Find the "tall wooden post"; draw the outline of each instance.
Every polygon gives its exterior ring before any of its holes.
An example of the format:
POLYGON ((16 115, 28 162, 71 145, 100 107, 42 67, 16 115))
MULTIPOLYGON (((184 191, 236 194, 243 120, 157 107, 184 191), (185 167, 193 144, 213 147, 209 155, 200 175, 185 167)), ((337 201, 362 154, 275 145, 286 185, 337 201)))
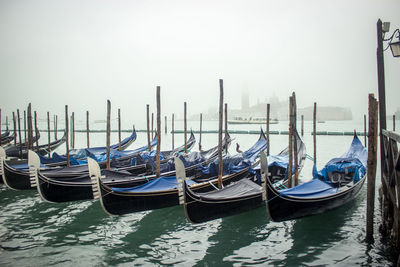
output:
POLYGON ((297 108, 296 97, 295 92, 293 92, 292 97, 292 110, 293 115, 292 126, 292 134, 293 146, 294 166, 294 172, 295 170, 294 177, 294 185, 297 186, 298 184, 298 178, 299 174, 298 169, 298 158, 297 149, 298 151, 297 142, 297 108))
POLYGON ((200 130, 199 145, 199 151, 202 151, 202 147, 201 142, 202 144, 201 140, 202 142, 202 113, 200 113, 200 130))
POLYGON ((89 149, 90 145, 90 135, 89 120, 89 111, 86 111, 86 120, 87 136, 87 146, 89 149))
POLYGON ((304 136, 304 115, 301 115, 301 136, 304 136))
POLYGON ((293 160, 293 97, 289 97, 289 135, 288 133, 289 139, 288 151, 289 153, 288 172, 288 186, 289 188, 293 186, 292 176, 293 160))
POLYGON ((75 146, 75 119, 74 112, 72 112, 72 147, 74 150, 75 146))
POLYGON ((150 125, 149 110, 149 104, 146 104, 146 109, 147 131, 148 148, 149 153, 151 151, 150 136, 150 125))
POLYGON ((18 127, 19 142, 19 146, 20 158, 22 158, 22 139, 21 132, 20 117, 20 113, 19 109, 17 109, 17 113, 18 127))
POLYGON ((24 109, 24 136, 25 144, 28 148, 27 130, 27 126, 26 117, 26 112, 24 109))
POLYGON ((219 109, 219 123, 218 142, 218 167, 219 165, 218 174, 218 188, 221 189, 222 187, 222 180, 223 168, 222 149, 222 138, 223 118, 223 80, 221 79, 219 80, 220 90, 219 109))
MULTIPOLYGON (((37 125, 37 113, 38 112, 34 111, 34 117, 35 131, 35 135, 38 136, 39 134, 38 128, 37 125)), ((38 153, 39 151, 39 138, 36 138, 36 149, 38 153)))
POLYGON ((31 107, 31 103, 29 103, 28 106, 27 116, 28 122, 28 147, 31 149, 33 149, 33 140, 32 127, 33 129, 32 122, 32 118, 31 107))
POLYGON ((172 150, 174 150, 174 113, 172 113, 172 150))
POLYGON ((395 131, 395 115, 393 115, 393 131, 395 131))
POLYGON ((187 152, 187 104, 188 103, 184 102, 184 150, 186 154, 187 152))
POLYGON ((167 116, 164 117, 165 121, 165 134, 167 134, 167 116))
POLYGON ((153 140, 154 136, 154 113, 152 113, 151 116, 151 137, 153 140))
POLYGON ((121 120, 120 107, 118 110, 118 133, 119 147, 119 151, 121 151, 121 120))
POLYGON ((157 142, 156 161, 156 176, 159 177, 160 177, 160 158, 161 138, 161 113, 160 94, 160 86, 157 86, 156 98, 157 108, 157 142))
POLYGON ((17 143, 17 132, 16 123, 16 119, 15 112, 12 112, 13 122, 14 139, 14 143, 15 147, 17 143))
POLYGON ((66 146, 67 162, 67 166, 70 166, 70 162, 69 145, 69 124, 68 105, 65 105, 65 128, 66 142, 66 146))
POLYGON ((376 171, 377 159, 377 134, 378 114, 377 110, 378 108, 378 104, 373 94, 369 94, 369 118, 368 141, 367 180, 367 211, 366 234, 368 242, 373 240, 373 222, 374 212, 375 190, 376 171))
POLYGON ((316 154, 316 117, 317 107, 317 103, 315 102, 314 101, 313 118, 313 152, 314 164, 315 166, 317 161, 316 154))
POLYGON ((57 134, 58 128, 57 130, 58 126, 58 116, 56 115, 54 115, 54 130, 55 140, 57 140, 57 134))
POLYGON ((364 146, 367 147, 367 139, 366 124, 366 116, 364 113, 364 146))
POLYGON ((225 105, 225 137, 224 135, 225 143, 225 153, 228 153, 228 141, 227 143, 228 137, 228 106, 226 102, 225 105))
POLYGON ((270 130, 270 105, 268 102, 267 106, 266 123, 266 130, 267 146, 267 157, 270 153, 270 132, 269 134, 270 130))
POLYGON ((106 166, 107 170, 110 170, 110 142, 111 124, 111 119, 110 121, 111 113, 111 104, 110 100, 107 100, 107 130, 106 137, 107 155, 107 159, 106 166))
POLYGON ((50 140, 51 142, 50 133, 50 115, 48 111, 47 113, 47 118, 48 134, 48 156, 49 158, 51 153, 50 146, 50 140))

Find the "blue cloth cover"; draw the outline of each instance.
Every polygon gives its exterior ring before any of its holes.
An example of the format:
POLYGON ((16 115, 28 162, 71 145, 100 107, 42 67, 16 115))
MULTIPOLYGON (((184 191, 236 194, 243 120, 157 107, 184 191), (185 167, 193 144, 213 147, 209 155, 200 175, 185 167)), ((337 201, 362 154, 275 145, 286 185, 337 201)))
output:
MULTIPOLYGON (((111 189, 115 192, 135 192, 137 193, 154 192, 169 190, 172 190, 177 188, 177 183, 176 176, 171 176, 169 177, 161 177, 148 182, 145 184, 138 186, 130 188, 113 188, 111 189)), ((193 180, 188 179, 190 180, 186 180, 187 184, 190 185, 194 184, 193 180)))

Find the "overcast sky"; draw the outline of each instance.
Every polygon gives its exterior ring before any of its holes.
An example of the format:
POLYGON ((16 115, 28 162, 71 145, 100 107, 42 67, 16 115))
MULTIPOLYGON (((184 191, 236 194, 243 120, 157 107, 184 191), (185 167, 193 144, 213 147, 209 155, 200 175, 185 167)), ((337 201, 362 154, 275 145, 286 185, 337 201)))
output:
MULTIPOLYGON (((210 107, 218 104, 218 79, 224 79, 225 89, 225 100, 231 108, 240 108, 242 90, 248 90, 251 104, 275 95, 284 101, 292 91, 296 92, 299 107, 311 106, 315 101, 322 106, 340 106, 351 107, 355 118, 360 117, 367 112, 368 93, 377 93, 376 46, 376 23, 378 18, 391 22, 390 34, 400 26, 400 0, 343 0, 275 1, 262 0, 224 1, 208 0, 197 1, 185 0, 76 1, 38 0, 30 1, 0 0, 0 106, 3 116, 18 108, 24 109, 30 101, 42 118, 46 111, 63 115, 65 103, 83 119, 87 110, 103 118, 106 111, 106 100, 111 99, 113 110, 119 107, 124 114, 131 113, 134 119, 144 119, 146 103, 154 109, 156 86, 161 85, 162 107, 163 116, 183 112, 183 102, 187 100, 189 114, 204 112, 210 107)), ((400 59, 393 58, 389 49, 385 54, 387 113, 392 114, 400 105, 400 59)))

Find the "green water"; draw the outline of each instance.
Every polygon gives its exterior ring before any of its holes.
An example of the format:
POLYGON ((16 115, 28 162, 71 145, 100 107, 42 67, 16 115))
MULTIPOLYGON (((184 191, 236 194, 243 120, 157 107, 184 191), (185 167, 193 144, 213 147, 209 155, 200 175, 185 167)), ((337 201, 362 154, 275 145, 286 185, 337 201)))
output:
MULTIPOLYGON (((103 212, 98 202, 92 200, 58 204, 43 202, 35 191, 14 191, 7 189, 2 184, 0 191, 0 266, 122 266, 145 265, 214 266, 249 265, 300 266, 387 266, 393 263, 388 249, 378 233, 380 214, 377 201, 375 215, 375 243, 369 244, 365 243, 366 185, 355 200, 335 210, 319 215, 281 223, 270 222, 265 206, 245 213, 193 226, 186 220, 182 206, 138 213, 122 216, 110 217, 103 212)), ((351 141, 351 137, 326 137, 318 137, 318 167, 322 167, 325 162, 334 156, 339 156, 347 148, 351 141)), ((287 144, 287 136, 271 136, 271 152, 276 153, 287 144)), ((236 135, 234 143, 238 141, 243 149, 254 143, 257 137, 253 135, 236 135)), ((310 179, 312 164, 309 160, 301 173, 301 180, 310 179)), ((203 136, 203 147, 212 146, 216 135, 203 136)), ((308 149, 308 154, 312 154, 312 137, 306 132, 304 139, 308 149)), ((138 134, 138 140, 132 147, 136 147, 146 142, 144 134, 138 134)), ((163 149, 168 149, 170 145, 169 136, 164 135, 163 149)), ((101 143, 104 135, 92 135, 93 141, 101 143)), ((177 136, 175 142, 179 145, 183 136, 177 136)), ((77 137, 84 145, 85 135, 77 137)))

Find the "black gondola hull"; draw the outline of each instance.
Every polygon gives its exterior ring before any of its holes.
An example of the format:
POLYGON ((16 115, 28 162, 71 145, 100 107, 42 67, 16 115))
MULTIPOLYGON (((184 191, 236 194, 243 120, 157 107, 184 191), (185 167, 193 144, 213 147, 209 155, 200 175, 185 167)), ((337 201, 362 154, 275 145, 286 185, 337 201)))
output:
POLYGON ((334 209, 343 205, 355 198, 360 191, 365 181, 365 177, 352 187, 346 190, 326 197, 314 198, 297 198, 284 196, 280 196, 279 191, 273 188, 271 184, 267 182, 267 208, 270 218, 274 221, 279 222, 314 215, 322 213, 328 210, 334 209))

